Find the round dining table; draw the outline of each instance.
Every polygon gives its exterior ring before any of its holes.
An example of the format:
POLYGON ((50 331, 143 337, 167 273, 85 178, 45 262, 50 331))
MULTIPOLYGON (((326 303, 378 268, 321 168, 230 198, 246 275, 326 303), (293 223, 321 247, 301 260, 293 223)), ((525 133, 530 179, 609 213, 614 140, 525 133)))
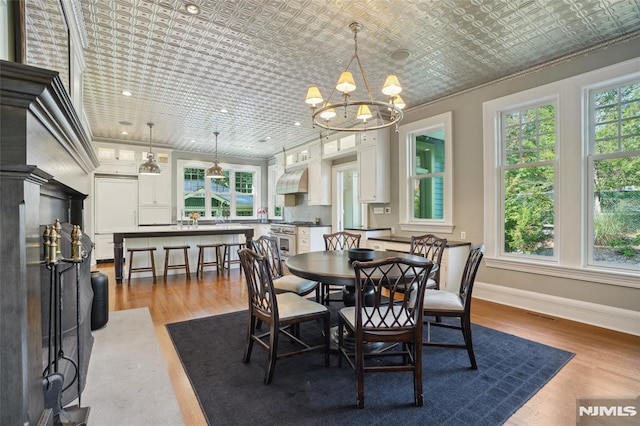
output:
MULTIPOLYGON (((285 265, 292 274, 307 279, 333 285, 344 286, 343 299, 346 305, 354 305, 353 300, 355 289, 355 274, 354 269, 350 260, 348 250, 335 250, 333 251, 319 251, 300 254, 289 257, 285 260, 285 265)), ((427 260, 423 257, 406 253, 387 251, 373 251, 373 260, 379 260, 394 257, 398 257, 415 261, 422 262, 427 260)))
MULTIPOLYGON (((323 251, 309 252, 288 257, 285 261, 285 265, 292 274, 307 279, 333 285, 344 286, 343 299, 345 306, 355 306, 355 272, 347 250, 335 250, 333 251, 323 251)), ((423 257, 406 253, 386 251, 374 251, 373 260, 379 260, 394 257, 398 257, 420 262, 432 262, 423 257)), ((364 346, 365 352, 375 352, 383 349, 386 345, 381 342, 368 342, 364 346)), ((331 333, 331 344, 333 350, 337 349, 339 340, 337 327, 333 327, 331 333)), ((343 342, 347 346, 353 348, 353 337, 345 330, 343 342)), ((438 265, 434 265, 432 271, 433 272, 438 265)))

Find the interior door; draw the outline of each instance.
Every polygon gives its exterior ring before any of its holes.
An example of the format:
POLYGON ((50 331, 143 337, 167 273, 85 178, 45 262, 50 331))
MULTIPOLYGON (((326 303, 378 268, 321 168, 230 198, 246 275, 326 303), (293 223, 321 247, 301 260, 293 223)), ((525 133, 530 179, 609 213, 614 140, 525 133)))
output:
POLYGON ((97 234, 104 233, 110 233, 123 228, 131 228, 137 226, 138 194, 138 181, 134 178, 105 178, 101 177, 95 179, 95 216, 96 222, 95 231, 97 234))
POLYGON ((334 166, 333 171, 334 176, 333 201, 334 210, 333 212, 333 232, 340 231, 349 228, 359 228, 366 225, 366 205, 360 203, 358 193, 359 186, 358 183, 359 178, 356 163, 348 163, 343 165, 334 166))

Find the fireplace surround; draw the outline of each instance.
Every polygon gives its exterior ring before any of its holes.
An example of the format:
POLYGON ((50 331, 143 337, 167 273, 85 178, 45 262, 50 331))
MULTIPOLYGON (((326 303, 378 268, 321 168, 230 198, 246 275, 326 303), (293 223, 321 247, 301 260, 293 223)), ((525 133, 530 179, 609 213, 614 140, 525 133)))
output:
POLYGON ((3 120, 0 130, 0 231, 0 342, 0 424, 15 425, 53 424, 53 413, 45 408, 42 380, 44 355, 43 350, 42 277, 44 268, 42 264, 42 226, 53 223, 56 219, 85 227, 84 201, 91 189, 91 173, 100 165, 96 154, 57 72, 6 61, 0 61, 0 112, 3 120))

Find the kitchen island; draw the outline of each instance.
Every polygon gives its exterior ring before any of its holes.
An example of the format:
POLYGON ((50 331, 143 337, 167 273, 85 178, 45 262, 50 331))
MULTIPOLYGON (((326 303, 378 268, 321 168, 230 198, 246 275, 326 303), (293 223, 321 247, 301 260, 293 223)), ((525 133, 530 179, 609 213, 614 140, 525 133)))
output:
POLYGON ((123 278, 123 257, 125 244, 131 248, 156 247, 156 265, 158 269, 163 268, 164 260, 163 245, 187 244, 191 246, 190 258, 196 259, 197 255, 196 245, 201 243, 220 242, 237 242, 243 234, 247 243, 253 239, 254 229, 250 227, 239 225, 202 225, 189 227, 185 226, 141 226, 126 230, 114 231, 113 235, 114 249, 114 262, 116 282, 121 285, 123 278))

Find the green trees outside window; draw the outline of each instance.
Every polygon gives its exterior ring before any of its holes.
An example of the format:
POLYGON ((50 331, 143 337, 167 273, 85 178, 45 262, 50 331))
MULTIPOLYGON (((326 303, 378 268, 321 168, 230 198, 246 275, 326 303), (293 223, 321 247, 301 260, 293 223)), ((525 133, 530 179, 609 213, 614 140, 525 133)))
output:
POLYGON ((504 196, 503 200, 504 216, 504 251, 508 253, 516 253, 546 256, 554 256, 554 186, 556 147, 556 122, 555 105, 549 104, 522 110, 502 113, 503 135, 502 148, 502 177, 504 196))
POLYGON ((590 128, 590 174, 593 178, 591 200, 593 211, 592 236, 591 234, 593 262, 607 264, 618 263, 640 264, 640 82, 637 81, 604 90, 592 91, 590 98, 590 109, 592 120, 590 128))

